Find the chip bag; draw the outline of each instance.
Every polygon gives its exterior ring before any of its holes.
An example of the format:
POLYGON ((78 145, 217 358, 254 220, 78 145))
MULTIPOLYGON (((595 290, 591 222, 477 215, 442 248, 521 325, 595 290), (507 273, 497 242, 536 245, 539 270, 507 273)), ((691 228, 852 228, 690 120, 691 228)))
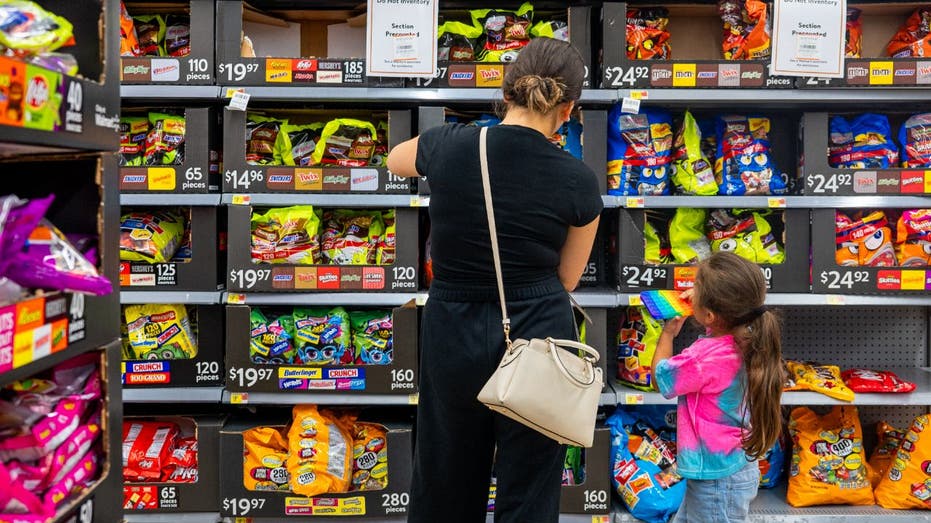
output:
POLYGON ((277 119, 248 113, 246 125, 246 163, 252 165, 275 165, 283 163, 280 154, 276 156, 276 145, 281 126, 288 124, 287 120, 282 121, 277 119))
POLYGON ((916 385, 899 377, 891 371, 880 371, 858 368, 854 369, 847 369, 842 372, 842 378, 846 385, 852 390, 857 393, 905 393, 915 391, 916 385))
POLYGON ((758 460, 761 475, 760 480, 760 488, 772 488, 778 485, 784 475, 785 469, 785 459, 786 445, 783 436, 779 436, 773 445, 767 452, 764 457, 758 460))
POLYGON ((608 194, 618 196, 643 195, 660 195, 669 193, 669 177, 672 166, 671 152, 673 140, 671 115, 664 110, 652 109, 644 109, 640 114, 629 114, 622 111, 620 104, 615 104, 609 114, 608 145, 608 194))
POLYGON ((879 422, 876 427, 877 435, 877 444, 869 460, 869 464, 871 469, 871 483, 875 489, 878 484, 888 471, 890 466, 895 458, 901 442, 904 440, 906 432, 904 430, 898 429, 885 422, 879 422))
POLYGON ((902 167, 922 169, 931 168, 931 113, 923 113, 911 116, 900 128, 899 139, 902 149, 901 157, 902 167))
POLYGON ((869 505, 874 503, 872 490, 869 479, 870 468, 865 458, 862 440, 862 431, 856 407, 849 405, 833 406, 829 413, 821 417, 807 407, 796 407, 790 414, 788 428, 793 444, 793 450, 788 483, 787 500, 790 505, 797 507, 834 504, 869 505))
POLYGON ((74 44, 73 31, 73 26, 68 20, 43 9, 37 2, 25 0, 5 0, 0 7, 0 45, 18 56, 32 55, 54 51, 60 47, 74 44))
POLYGON ((377 211, 326 210, 323 216, 323 230, 321 244, 323 258, 327 263, 339 265, 374 265, 377 260, 378 247, 385 230, 382 213, 377 211))
POLYGON ((845 57, 860 58, 862 51, 861 45, 862 37, 862 21, 860 20, 861 10, 857 8, 848 6, 846 14, 845 52, 845 57))
POLYGON ((722 46, 724 59, 729 60, 765 60, 770 58, 771 48, 769 6, 765 2, 758 0, 718 0, 718 10, 724 25, 722 46))
POLYGON ((702 134, 698 124, 690 112, 686 110, 680 125, 677 130, 673 144, 672 157, 674 164, 671 170, 670 178, 681 194, 705 196, 718 194, 718 187, 714 173, 714 168, 702 151, 702 134))
POLYGON ((885 215, 884 211, 874 211, 862 218, 855 220, 840 212, 836 212, 836 246, 835 259, 837 264, 841 266, 863 266, 886 267, 896 266, 897 261, 896 254, 892 241, 892 233, 885 215))
POLYGON ((707 227, 712 252, 726 251, 734 253, 752 262, 762 264, 780 264, 785 262, 785 254, 784 249, 776 240, 770 224, 764 216, 764 212, 718 209, 710 212, 707 227))
POLYGON ((281 125, 280 130, 276 138, 274 156, 276 163, 292 166, 307 166, 311 165, 313 153, 320 138, 324 123, 317 123, 298 125, 286 123, 281 125))
POLYGON ((438 48, 437 61, 476 61, 476 42, 481 36, 483 32, 482 27, 472 24, 468 24, 456 21, 447 21, 438 26, 438 48))
POLYGON ((319 263, 321 259, 320 244, 318 237, 320 221, 312 206, 292 206, 292 207, 268 209, 264 214, 253 213, 251 220, 251 238, 253 263, 285 263, 307 265, 319 263))
POLYGON ((145 165, 180 165, 183 161, 183 147, 185 140, 186 126, 185 117, 160 113, 149 113, 150 128, 146 137, 144 161, 145 165))
POLYGON ((287 468, 291 478, 290 483, 293 493, 305 496, 314 496, 326 493, 342 493, 348 491, 351 483, 353 455, 353 440, 350 426, 345 426, 345 422, 328 413, 320 413, 315 405, 297 405, 292 410, 293 421, 288 432, 288 449, 287 468))
POLYGON ((664 7, 628 7, 626 17, 626 41, 627 47, 626 51, 628 60, 671 60, 671 48, 669 42, 670 34, 666 29, 669 21, 668 10, 664 7))
POLYGON ((656 390, 653 379, 652 361, 663 325, 651 316, 645 307, 637 306, 631 306, 626 309, 626 313, 622 319, 617 337, 617 379, 619 383, 638 389, 648 391, 656 390))
POLYGON ((717 152, 715 163, 715 176, 721 179, 719 193, 723 195, 755 195, 784 194, 788 191, 786 175, 778 170, 773 162, 768 135, 770 130, 770 118, 727 115, 717 118, 716 130, 717 152))
POLYGON ((296 351, 296 362, 305 365, 351 365, 354 361, 353 357, 350 316, 341 306, 329 310, 323 309, 315 309, 295 308, 293 312, 294 328, 294 343, 296 351))
POLYGON ((166 27, 164 18, 160 15, 143 15, 133 17, 139 46, 139 56, 167 56, 164 47, 164 42, 166 27))
POLYGON ((931 43, 929 37, 931 33, 931 8, 921 7, 914 11, 888 43, 886 49, 888 56, 895 58, 922 57, 931 56, 931 43))
POLYGON ((807 390, 820 393, 838 400, 852 402, 855 396, 853 391, 844 384, 839 367, 831 365, 822 365, 793 361, 786 361, 786 366, 795 384, 794 390, 807 390))
POLYGON ((898 165, 899 153, 892 140, 892 130, 887 116, 873 113, 864 113, 850 120, 838 115, 831 117, 829 123, 829 165, 836 168, 861 169, 865 168, 884 169, 898 165))
POLYGON ((387 431, 383 426, 371 423, 357 422, 352 426, 353 444, 353 452, 352 481, 350 487, 350 491, 367 491, 382 490, 388 487, 388 474, 387 431))
POLYGON ((120 2, 120 57, 132 57, 140 55, 139 43, 133 19, 128 13, 122 0, 120 2))
POLYGON ((322 131, 311 158, 312 164, 336 165, 344 167, 363 167, 368 165, 374 153, 377 136, 377 131, 372 123, 354 119, 336 119, 327 123, 322 131))
POLYGON ((906 267, 931 266, 931 209, 904 210, 898 221, 895 247, 899 266, 906 267))
POLYGON ((130 212, 121 216, 120 235, 120 259, 124 261, 138 261, 152 263, 166 263, 171 260, 179 245, 185 230, 185 219, 179 211, 167 209, 166 210, 130 212))
POLYGON ((242 432, 244 449, 243 484, 246 489, 252 491, 272 491, 289 492, 290 473, 286 465, 288 457, 288 445, 279 429, 272 427, 257 427, 242 432))
POLYGON ((122 116, 119 123, 120 141, 120 150, 119 165, 131 167, 140 166, 144 165, 146 139, 149 129, 149 122, 146 117, 128 116, 122 116))
POLYGON ((123 309, 131 348, 135 356, 133 359, 152 360, 191 359, 197 356, 197 346, 196 339, 192 331, 186 307, 182 304, 146 304, 142 305, 128 305, 123 309))
POLYGON ((676 264, 693 264, 710 257, 712 250, 705 232, 707 213, 706 209, 682 207, 677 209, 669 225, 669 239, 672 257, 676 264))
POLYGON ((122 445, 123 455, 123 478, 127 481, 159 481, 163 467, 171 455, 171 451, 179 434, 179 428, 176 424, 168 422, 123 421, 123 441, 122 445))
POLYGON ((876 504, 888 509, 931 509, 931 446, 928 435, 923 434, 931 424, 931 418, 926 413, 915 418, 911 426, 900 443, 895 458, 875 489, 876 504))
POLYGON ((391 364, 393 360, 393 317, 391 311, 356 311, 351 313, 352 331, 352 343, 355 353, 355 363, 359 365, 384 365, 391 364))

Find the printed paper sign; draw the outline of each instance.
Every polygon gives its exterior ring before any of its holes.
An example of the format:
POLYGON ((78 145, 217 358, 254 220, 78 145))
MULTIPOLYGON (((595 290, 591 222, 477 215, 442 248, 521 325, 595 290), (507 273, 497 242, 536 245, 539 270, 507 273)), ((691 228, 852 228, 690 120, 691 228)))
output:
POLYGON ((773 46, 771 68, 772 75, 842 78, 844 74, 846 17, 846 0, 776 0, 774 6, 773 31, 773 46))
POLYGON ((420 78, 434 78, 437 59, 437 0, 368 0, 366 52, 366 73, 370 76, 420 78))

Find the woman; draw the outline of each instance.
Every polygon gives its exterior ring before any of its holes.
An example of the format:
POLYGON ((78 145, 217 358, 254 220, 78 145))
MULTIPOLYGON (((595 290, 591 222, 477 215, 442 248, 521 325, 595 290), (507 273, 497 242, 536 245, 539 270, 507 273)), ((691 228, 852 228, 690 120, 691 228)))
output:
MULTIPOLYGON (((387 166, 396 176, 428 176, 432 193, 430 207, 434 278, 422 317, 420 400, 418 407, 414 473, 409 522, 484 522, 493 460, 497 477, 496 522, 557 522, 565 447, 533 430, 487 409, 475 397, 498 365, 505 349, 480 172, 478 127, 453 124, 434 128, 392 149, 387 166)), ((508 308, 512 323, 511 338, 553 337, 575 339, 574 321, 567 293, 576 287, 590 253, 603 204, 595 174, 582 163, 547 140, 569 118, 581 93, 584 70, 581 54, 565 42, 542 38, 532 41, 506 71, 502 89, 506 112, 501 124, 488 130, 489 168, 508 308)))

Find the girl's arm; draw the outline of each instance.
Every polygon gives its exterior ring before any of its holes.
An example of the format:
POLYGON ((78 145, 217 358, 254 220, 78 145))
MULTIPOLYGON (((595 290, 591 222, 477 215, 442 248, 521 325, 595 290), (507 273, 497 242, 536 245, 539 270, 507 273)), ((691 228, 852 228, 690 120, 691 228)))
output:
POLYGON ((592 246, 597 232, 600 216, 588 224, 580 227, 569 227, 567 237, 560 254, 560 262, 558 268, 558 276, 565 289, 570 292, 576 288, 591 254, 592 246))
POLYGON ((389 154, 387 160, 387 166, 391 173, 400 177, 406 178, 419 176, 416 167, 416 162, 418 147, 418 141, 419 137, 415 137, 393 147, 389 154))
POLYGON ((660 362, 673 356, 673 343, 676 336, 677 336, 686 320, 686 317, 678 316, 665 321, 663 329, 658 341, 651 364, 651 368, 655 370, 660 362))

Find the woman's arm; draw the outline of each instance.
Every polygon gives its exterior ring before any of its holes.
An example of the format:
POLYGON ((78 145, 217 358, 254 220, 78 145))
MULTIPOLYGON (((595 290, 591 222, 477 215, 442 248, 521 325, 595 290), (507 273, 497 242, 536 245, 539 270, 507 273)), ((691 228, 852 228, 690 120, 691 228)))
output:
POLYGON ((600 219, 600 215, 588 224, 580 227, 569 227, 567 238, 560 254, 560 263, 558 269, 558 274, 561 282, 567 291, 572 291, 576 288, 591 254, 592 247, 600 219))
POLYGON ((414 137, 394 147, 389 153, 387 160, 387 166, 391 173, 400 177, 406 178, 419 176, 416 167, 416 162, 418 147, 418 141, 419 137, 414 137))

